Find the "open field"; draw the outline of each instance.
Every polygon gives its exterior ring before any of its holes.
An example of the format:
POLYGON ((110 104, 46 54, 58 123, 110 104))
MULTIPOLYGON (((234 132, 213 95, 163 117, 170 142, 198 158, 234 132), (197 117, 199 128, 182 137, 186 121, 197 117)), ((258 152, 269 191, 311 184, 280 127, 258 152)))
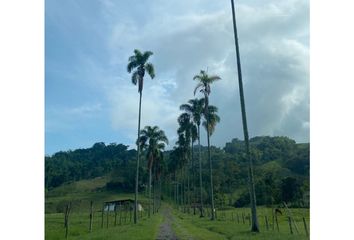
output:
POLYGON ((217 210, 217 220, 210 222, 210 208, 205 208, 205 217, 200 219, 198 209, 195 216, 192 208, 183 212, 181 207, 178 208, 163 201, 161 210, 149 219, 147 215, 147 199, 142 192, 139 197, 145 211, 139 213, 139 220, 137 225, 133 225, 133 212, 129 211, 105 214, 102 218, 102 204, 106 201, 134 198, 134 194, 124 193, 117 193, 103 190, 107 180, 103 177, 90 180, 84 180, 64 185, 46 193, 45 240, 56 240, 65 239, 64 214, 65 207, 68 202, 72 202, 72 208, 69 219, 68 239, 146 239, 157 239, 162 224, 168 221, 171 226, 174 235, 181 239, 207 240, 231 239, 264 239, 295 240, 308 239, 304 226, 303 219, 304 217, 309 230, 309 209, 289 209, 296 225, 292 221, 292 233, 291 235, 288 219, 289 212, 282 208, 282 215, 278 215, 279 232, 275 221, 272 216, 272 208, 258 207, 258 219, 261 232, 256 234, 250 232, 249 208, 235 208, 229 207, 224 210, 217 210), (89 217, 90 201, 94 201, 92 232, 89 232, 89 217))
POLYGON ((214 221, 210 221, 209 217, 200 218, 198 212, 196 215, 181 213, 180 211, 174 210, 175 221, 174 222, 173 227, 177 235, 181 239, 188 239, 191 237, 196 240, 209 239, 252 239, 256 240, 261 239, 280 239, 278 240, 290 239, 299 240, 308 238, 305 233, 302 217, 305 217, 308 229, 309 227, 309 209, 290 209, 296 222, 299 234, 298 234, 293 224, 293 234, 290 233, 288 220, 285 213, 281 216, 278 217, 279 229, 279 233, 275 223, 273 228, 271 213, 272 212, 270 208, 261 208, 257 208, 258 212, 260 228, 261 232, 256 234, 250 232, 250 226, 248 217, 249 209, 245 208, 236 209, 218 212, 218 219, 214 221), (268 218, 268 229, 267 231, 265 220, 266 214, 268 218), (244 214, 245 221, 243 222, 242 214, 244 214))
MULTIPOLYGON (((114 239, 155 239, 158 232, 158 228, 162 220, 162 216, 159 214, 153 215, 149 220, 145 215, 135 226, 130 220, 129 214, 126 219, 123 217, 120 222, 118 217, 116 226, 114 226, 114 215, 112 212, 109 217, 109 224, 107 228, 107 223, 106 214, 104 217, 104 226, 101 225, 101 213, 97 212, 94 215, 93 227, 91 234, 89 231, 89 220, 88 213, 74 213, 70 216, 69 223, 69 235, 68 239, 93 239, 103 239, 107 240, 114 239)), ((45 240, 56 240, 65 239, 64 217, 64 213, 56 213, 54 214, 46 214, 45 219, 45 240)))

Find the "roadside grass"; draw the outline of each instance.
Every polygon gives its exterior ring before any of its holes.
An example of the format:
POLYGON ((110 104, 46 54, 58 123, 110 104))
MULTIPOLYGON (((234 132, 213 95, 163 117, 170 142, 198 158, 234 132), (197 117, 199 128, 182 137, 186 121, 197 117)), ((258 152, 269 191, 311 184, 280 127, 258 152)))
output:
POLYGON ((175 209, 174 208, 175 223, 173 224, 173 228, 180 239, 193 239, 200 240, 204 239, 217 240, 221 239, 234 240, 261 240, 265 239, 284 240, 295 240, 310 239, 306 236, 302 218, 305 217, 308 229, 309 229, 309 209, 292 209, 290 210, 298 228, 298 233, 296 230, 294 224, 292 226, 293 230, 293 234, 290 233, 288 219, 285 213, 278 217, 279 229, 279 233, 274 222, 274 231, 273 228, 273 221, 271 215, 272 211, 270 208, 258 207, 258 218, 260 229, 260 233, 250 233, 249 208, 241 208, 230 210, 218 211, 218 219, 212 222, 209 217, 200 218, 198 213, 195 215, 183 213, 175 209), (265 216, 268 216, 268 231, 265 222, 265 216), (243 213, 244 219, 242 216, 243 213))

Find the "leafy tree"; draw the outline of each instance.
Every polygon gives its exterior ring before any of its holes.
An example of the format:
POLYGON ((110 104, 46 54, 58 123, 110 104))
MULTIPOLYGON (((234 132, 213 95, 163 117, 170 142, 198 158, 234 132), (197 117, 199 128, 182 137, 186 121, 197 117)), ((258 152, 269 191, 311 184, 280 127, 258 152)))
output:
POLYGON ((296 200, 301 198, 302 196, 301 186, 299 182, 296 178, 292 177, 288 177, 284 179, 283 179, 281 183, 281 196, 283 201, 288 202, 293 202, 296 200))
MULTIPOLYGON (((128 60, 129 62, 127 68, 128 73, 131 73, 133 71, 131 80, 134 85, 138 84, 139 100, 139 106, 138 129, 138 142, 140 142, 140 131, 141 109, 141 103, 143 87, 143 82, 145 74, 145 70, 152 79, 155 77, 155 73, 154 66, 148 61, 149 57, 154 54, 150 51, 147 51, 143 53, 135 48, 134 55, 130 56, 128 60)), ((138 190, 139 168, 140 148, 138 143, 137 152, 137 165, 136 169, 135 192, 135 197, 134 218, 134 223, 137 224, 137 206, 138 190)))
POLYGON ((198 83, 194 90, 194 96, 198 90, 204 95, 205 103, 204 112, 206 120, 206 126, 209 126, 206 128, 207 132, 208 152, 209 165, 210 175, 210 184, 211 200, 212 212, 211 216, 211 220, 215 220, 215 215, 214 208, 215 210, 214 201, 213 190, 212 169, 212 164, 210 154, 210 131, 212 126, 209 122, 211 119, 209 112, 209 96, 211 92, 211 88, 210 85, 214 82, 221 79, 219 76, 215 75, 210 76, 203 70, 201 70, 199 75, 194 75, 193 80, 198 80, 198 83))

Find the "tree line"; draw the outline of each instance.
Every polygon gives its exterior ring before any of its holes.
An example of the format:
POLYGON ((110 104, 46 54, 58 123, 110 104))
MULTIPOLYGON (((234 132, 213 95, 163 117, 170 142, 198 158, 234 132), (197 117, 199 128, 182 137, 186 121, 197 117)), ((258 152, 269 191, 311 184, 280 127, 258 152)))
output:
MULTIPOLYGON (((250 138, 251 153, 254 158, 255 166, 255 180, 257 201, 259 205, 265 205, 280 204, 284 201, 293 206, 301 206, 308 207, 309 203, 309 143, 299 144, 287 137, 276 137, 262 136, 250 138)), ((95 143, 91 148, 63 151, 45 157, 45 185, 48 190, 66 183, 83 179, 89 179, 101 176, 109 175, 111 180, 107 183, 106 190, 134 192, 134 181, 135 177, 134 170, 136 162, 136 150, 129 150, 127 145, 113 143, 106 145, 102 143, 95 143)), ((234 139, 221 148, 211 145, 211 158, 213 162, 213 170, 216 207, 229 206, 241 207, 248 206, 250 202, 247 185, 247 160, 245 156, 244 144, 242 140, 234 139)), ((139 181, 139 187, 140 191, 147 190, 149 179, 149 165, 153 166, 152 170, 152 184, 159 190, 161 181, 173 184, 176 168, 176 181, 184 181, 179 172, 183 165, 174 166, 181 163, 180 159, 182 152, 177 148, 165 151, 155 160, 157 164, 153 165, 146 158, 152 151, 148 150, 148 143, 144 147, 142 155, 143 163, 140 168, 141 177, 139 181)), ((197 143, 193 145, 193 156, 190 161, 189 186, 187 177, 185 181, 185 202, 191 204, 199 202, 199 196, 201 191, 204 204, 211 204, 207 184, 209 179, 207 146, 202 146, 197 143), (199 165, 199 148, 201 152, 202 183, 205 183, 200 190, 199 165)), ((165 196, 170 194, 165 186, 165 196)))

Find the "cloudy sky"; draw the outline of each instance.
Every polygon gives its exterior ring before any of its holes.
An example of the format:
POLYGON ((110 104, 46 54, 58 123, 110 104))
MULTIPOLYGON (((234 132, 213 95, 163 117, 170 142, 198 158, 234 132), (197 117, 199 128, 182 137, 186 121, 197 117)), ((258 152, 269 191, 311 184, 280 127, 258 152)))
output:
MULTIPOLYGON (((237 74, 230 0, 121 0, 117 1, 111 0, 46 0, 45 11, 45 151, 47 155, 62 150, 91 147, 95 142, 120 143, 132 146, 136 138, 138 111, 138 96, 137 87, 131 84, 131 77, 126 70, 128 57, 132 55, 135 48, 145 51, 150 50, 155 53, 150 60, 155 65, 156 77, 152 80, 145 77, 142 108, 142 125, 157 125, 166 132, 172 148, 176 140, 177 118, 180 113, 179 106, 193 97, 193 89, 197 83, 191 79, 202 69, 208 69, 208 73, 218 75, 223 79, 212 85, 210 102, 219 108, 219 115, 221 119, 211 140, 212 144, 222 147, 233 138, 243 139, 237 79, 237 74)), ((309 2, 305 0, 236 0, 236 9, 243 78, 248 122, 250 137, 261 135, 276 135, 287 136, 299 142, 309 142, 309 2)), ((201 144, 206 144, 204 132, 201 144)))

